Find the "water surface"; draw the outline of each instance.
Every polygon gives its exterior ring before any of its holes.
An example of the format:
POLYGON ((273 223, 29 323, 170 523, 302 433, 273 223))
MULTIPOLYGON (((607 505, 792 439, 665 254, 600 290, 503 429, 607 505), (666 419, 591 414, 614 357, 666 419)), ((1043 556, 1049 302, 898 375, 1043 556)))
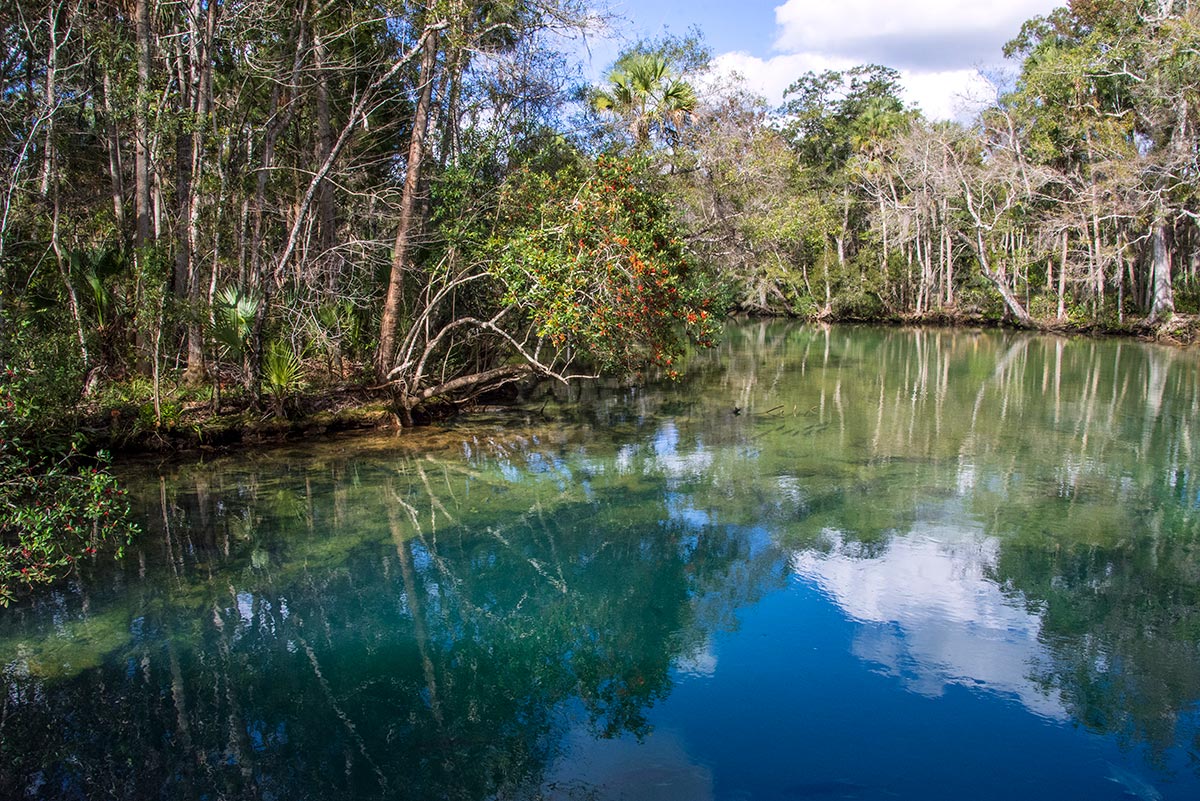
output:
POLYGON ((1200 492, 1192 436, 1200 399, 1196 353, 1135 344, 968 332, 756 324, 733 328, 721 349, 697 356, 683 382, 581 388, 569 398, 533 397, 518 411, 477 416, 441 429, 309 444, 188 464, 126 466, 145 533, 121 563, 98 562, 60 588, 0 613, 0 798, 905 799, 1192 799, 1200 797, 1200 492))

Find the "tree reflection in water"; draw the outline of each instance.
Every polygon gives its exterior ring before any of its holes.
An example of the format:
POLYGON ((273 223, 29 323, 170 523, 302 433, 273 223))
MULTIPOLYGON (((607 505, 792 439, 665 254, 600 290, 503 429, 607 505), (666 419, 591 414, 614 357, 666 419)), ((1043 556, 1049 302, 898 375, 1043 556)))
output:
POLYGON ((146 536, 120 568, 75 581, 70 588, 13 613, 10 625, 1 795, 156 797, 509 797, 539 786, 579 706, 599 737, 649 733, 646 711, 670 691, 672 663, 696 652, 730 612, 783 580, 778 554, 753 554, 738 530, 710 526, 673 508, 661 475, 608 458, 563 459, 570 441, 499 433, 474 440, 475 458, 435 460, 385 450, 351 459, 318 456, 299 466, 286 453, 250 467, 235 461, 184 469, 148 492, 146 536))
MULTIPOLYGON (((138 474, 146 534, 119 566, 97 565, 58 591, 6 611, 0 625, 5 701, 0 726, 0 797, 245 798, 406 797, 503 798, 599 793, 617 774, 647 776, 628 764, 677 681, 722 670, 714 639, 733 637, 740 613, 796 581, 817 588, 849 621, 854 656, 893 675, 903 689, 935 698, 953 685, 1015 699, 1030 711, 1147 748, 1160 767, 1200 753, 1200 498, 1191 428, 1200 417, 1200 376, 1193 354, 1125 343, 950 331, 813 328, 770 324, 733 327, 720 351, 699 355, 679 385, 583 387, 567 398, 531 398, 528 414, 476 420, 449 430, 299 448, 138 474), (572 771, 572 756, 587 752, 593 768, 572 771)), ((721 782, 718 765, 675 771, 693 789, 721 782)), ((667 734, 653 748, 679 762, 687 750, 667 734)))

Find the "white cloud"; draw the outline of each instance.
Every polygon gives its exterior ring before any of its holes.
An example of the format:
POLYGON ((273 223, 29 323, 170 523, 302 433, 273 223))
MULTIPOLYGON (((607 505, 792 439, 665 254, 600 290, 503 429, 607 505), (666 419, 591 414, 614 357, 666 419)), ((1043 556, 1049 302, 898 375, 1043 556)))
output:
POLYGON ((766 59, 742 52, 723 53, 713 61, 717 75, 740 74, 749 88, 775 103, 781 102, 784 89, 806 72, 846 68, 865 63, 877 63, 900 70, 904 99, 935 119, 968 119, 995 97, 995 89, 980 70, 989 72, 1002 62, 1002 45, 1018 33, 1024 20, 1053 10, 1062 0, 914 0, 902 3, 895 0, 841 0, 835 3, 819 3, 812 0, 790 0, 774 9, 780 32, 773 46, 777 54, 766 59))
POLYGON ((975 60, 996 58, 1003 43, 1015 35, 1025 20, 1053 9, 1062 0, 920 0, 909 2, 890 0, 841 0, 835 3, 820 3, 809 0, 788 0, 776 9, 776 19, 781 29, 775 45, 782 52, 818 52, 861 60, 865 56, 877 56, 880 63, 900 68, 943 69, 968 66, 975 60))
MULTIPOLYGON (((1018 34, 1024 21, 1050 12, 1066 0, 848 0, 787 0, 774 9, 777 32, 775 40, 752 52, 726 52, 714 58, 714 76, 716 83, 736 73, 744 78, 747 86, 774 104, 781 102, 784 90, 805 73, 876 63, 899 70, 905 100, 919 107, 929 118, 969 120, 985 104, 995 99, 995 89, 983 75, 991 75, 1003 62, 1002 45, 1018 34)), ((583 52, 588 79, 598 83, 628 40, 613 36, 590 38, 583 52)), ((730 5, 730 15, 753 13, 730 5)))
POLYGON ((807 53, 780 55, 765 60, 745 53, 734 52, 720 55, 713 60, 712 69, 716 76, 741 76, 749 89, 764 97, 773 104, 781 103, 786 88, 807 71, 818 72, 834 69, 844 69, 854 66, 854 62, 845 59, 831 58, 815 53, 807 53))
MULTIPOLYGON (((996 97, 995 87, 974 68, 930 72, 901 70, 902 95, 905 101, 920 108, 928 116, 935 119, 967 119, 996 97)), ((813 53, 784 54, 765 59, 734 51, 714 58, 713 69, 719 81, 736 75, 741 77, 749 89, 776 105, 781 103, 786 88, 804 73, 848 69, 863 62, 847 58, 813 53)))
POLYGON ((996 88, 977 69, 967 69, 932 72, 902 71, 903 98, 905 102, 916 106, 932 119, 969 119, 996 99, 996 88))

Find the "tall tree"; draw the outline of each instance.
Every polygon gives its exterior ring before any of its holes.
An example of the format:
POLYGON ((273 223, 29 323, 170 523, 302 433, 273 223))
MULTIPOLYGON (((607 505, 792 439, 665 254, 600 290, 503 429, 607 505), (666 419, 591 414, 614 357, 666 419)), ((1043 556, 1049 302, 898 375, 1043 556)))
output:
POLYGON ((422 54, 418 76, 419 86, 410 137, 391 267, 381 319, 379 344, 376 360, 376 372, 379 380, 385 381, 394 363, 407 273, 411 266, 414 231, 420 224, 417 215, 418 194, 421 189, 421 176, 426 153, 426 144, 441 31, 447 24, 443 19, 429 24, 422 35, 422 54))

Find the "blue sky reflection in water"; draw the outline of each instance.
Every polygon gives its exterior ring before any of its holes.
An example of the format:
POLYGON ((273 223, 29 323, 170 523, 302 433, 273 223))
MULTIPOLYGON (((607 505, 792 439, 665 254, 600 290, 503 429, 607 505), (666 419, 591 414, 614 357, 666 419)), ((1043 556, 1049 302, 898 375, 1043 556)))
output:
POLYGON ((1140 345, 969 332, 813 328, 778 324, 735 327, 720 351, 699 356, 682 384, 585 389, 568 403, 532 397, 527 412, 478 418, 441 430, 296 447, 158 471, 130 466, 147 533, 121 565, 99 564, 68 587, 0 615, 0 659, 6 699, 0 731, 0 796, 161 798, 1062 799, 1191 799, 1200 796, 1200 615, 1200 495, 1190 443, 1200 392, 1195 354, 1140 345))

